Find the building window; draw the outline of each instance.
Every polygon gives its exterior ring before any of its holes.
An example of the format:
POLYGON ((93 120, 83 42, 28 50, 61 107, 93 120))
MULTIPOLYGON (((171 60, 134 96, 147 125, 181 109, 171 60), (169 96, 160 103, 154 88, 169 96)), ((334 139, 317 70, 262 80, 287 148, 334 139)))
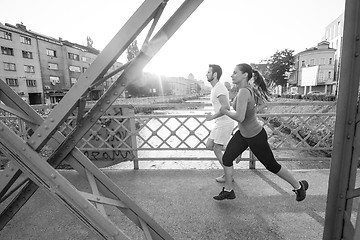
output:
POLYGON ((31 38, 23 36, 20 36, 20 42, 24 44, 31 45, 31 38))
POLYGON ((26 51, 22 51, 22 54, 23 58, 32 59, 33 59, 33 57, 32 52, 26 51))
POLYGON ((7 85, 12 86, 18 86, 18 80, 14 78, 6 78, 6 81, 7 85))
POLYGON ((81 72, 81 68, 78 66, 74 66, 70 65, 69 68, 70 71, 73 72, 81 72))
POLYGON ((8 63, 4 62, 4 70, 9 71, 16 71, 16 67, 15 63, 8 63))
POLYGON ((0 31, 0 38, 7 39, 8 40, 12 40, 12 34, 9 32, 4 31, 0 31))
POLYGON ((58 64, 56 63, 48 63, 48 69, 51 70, 58 70, 58 64))
POLYGON ((56 84, 60 83, 60 78, 56 76, 50 76, 50 78, 49 78, 52 85, 56 85, 56 84))
POLYGON ((323 81, 324 79, 324 73, 325 72, 321 71, 319 73, 319 81, 323 81))
POLYGON ((83 74, 87 69, 86 67, 83 67, 82 70, 83 74))
POLYGON ((75 84, 76 84, 77 80, 77 78, 72 77, 71 76, 70 81, 72 85, 75 84))
POLYGON ((310 66, 314 66, 315 64, 315 59, 310 59, 310 66))
POLYGON ((14 53, 13 48, 3 47, 2 45, 1 50, 2 54, 7 55, 15 56, 14 55, 14 53))
POLYGON ((89 57, 83 56, 82 57, 82 61, 85 62, 90 63, 91 59, 89 57))
POLYGON ((35 71, 34 66, 24 65, 24 71, 28 73, 35 73, 35 71))
POLYGON ((329 65, 333 64, 332 63, 332 58, 329 58, 329 65))
POLYGON ((328 79, 331 79, 332 77, 332 72, 330 70, 328 73, 328 79))
POLYGON ((320 58, 320 65, 324 65, 325 63, 325 58, 320 58))
POLYGON ((54 57, 56 57, 56 51, 55 50, 47 49, 46 48, 46 52, 47 56, 54 57))
POLYGON ((26 79, 26 85, 29 87, 36 87, 36 80, 34 80, 26 79))
POLYGON ((70 53, 68 53, 68 57, 69 59, 79 61, 80 58, 78 54, 70 53))

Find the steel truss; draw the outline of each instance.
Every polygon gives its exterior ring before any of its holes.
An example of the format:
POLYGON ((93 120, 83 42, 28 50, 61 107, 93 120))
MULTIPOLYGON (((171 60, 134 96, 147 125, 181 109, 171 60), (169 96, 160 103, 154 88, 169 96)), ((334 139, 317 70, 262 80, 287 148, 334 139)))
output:
POLYGON ((39 115, 0 79, 0 99, 3 103, 0 107, 4 111, 17 116, 25 121, 29 127, 33 130, 33 134, 25 140, 16 135, 5 123, 0 122, 0 149, 10 160, 9 164, 0 175, 0 203, 11 194, 18 192, 0 215, 0 230, 7 224, 36 191, 40 187, 46 191, 50 196, 64 206, 98 236, 103 239, 131 239, 107 217, 105 206, 114 206, 125 215, 142 230, 146 239, 164 239, 169 240, 173 238, 146 213, 138 206, 76 147, 77 143, 106 111, 125 89, 129 82, 134 81, 145 66, 204 0, 185 0, 182 4, 152 38, 153 31, 168 1, 164 0, 146 0, 130 18, 85 72, 80 77, 77 83, 69 91, 45 120, 39 115), (109 74, 106 73, 119 57, 150 22, 152 22, 143 47, 137 57, 129 63, 109 74), (92 193, 80 192, 55 169, 65 160, 89 183, 92 193), (93 88, 119 72, 120 76, 88 112, 84 111, 85 104, 84 98, 93 88), (69 135, 65 136, 57 130, 73 111, 77 111, 77 125, 69 135), (44 158, 40 153, 44 146, 50 146, 54 151, 51 156, 44 158), (18 184, 21 176, 24 180, 18 184))
POLYGON ((352 222, 356 207, 353 208, 354 199, 360 197, 360 187, 356 188, 356 183, 358 164, 360 153, 360 130, 359 119, 360 121, 359 96, 360 61, 359 57, 360 52, 360 2, 357 0, 347 0, 345 7, 344 29, 341 60, 341 72, 339 95, 337 103, 335 134, 329 181, 328 197, 327 201, 323 239, 328 240, 333 239, 338 240, 342 239, 355 240, 360 240, 360 204, 357 208, 356 224, 352 222))

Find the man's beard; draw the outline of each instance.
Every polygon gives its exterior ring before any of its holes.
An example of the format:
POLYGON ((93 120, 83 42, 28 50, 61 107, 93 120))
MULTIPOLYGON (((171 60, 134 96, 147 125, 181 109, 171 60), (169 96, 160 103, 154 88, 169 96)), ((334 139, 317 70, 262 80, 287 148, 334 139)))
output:
POLYGON ((210 82, 214 80, 213 76, 210 80, 208 77, 208 82, 210 82))

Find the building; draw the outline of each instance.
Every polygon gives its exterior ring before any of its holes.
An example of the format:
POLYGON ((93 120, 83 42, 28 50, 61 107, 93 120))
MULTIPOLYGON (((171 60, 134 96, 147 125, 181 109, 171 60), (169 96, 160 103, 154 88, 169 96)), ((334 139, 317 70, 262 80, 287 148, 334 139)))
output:
POLYGON ((294 68, 289 77, 288 83, 293 86, 297 86, 297 93, 302 94, 306 94, 312 91, 319 91, 327 95, 336 95, 336 89, 335 70, 336 72, 335 55, 336 49, 330 47, 328 41, 322 41, 316 47, 310 48, 298 53, 294 57, 294 68))
POLYGON ((325 40, 329 42, 331 48, 332 48, 336 49, 335 56, 335 80, 338 86, 338 83, 340 75, 340 71, 341 61, 340 63, 341 58, 340 58, 342 51, 343 36, 344 22, 344 13, 343 13, 339 16, 328 25, 325 29, 325 35, 323 40, 325 40))
MULTIPOLYGON (((84 46, 61 39, 57 39, 29 30, 22 23, 15 26, 7 23, 4 25, 0 23, 0 45, 1 49, 0 62, 0 78, 4 81, 30 105, 37 104, 53 104, 59 102, 68 91, 77 81, 80 75, 87 69, 100 52, 90 45, 84 46)), ((90 92, 88 99, 93 100, 98 100, 103 91, 106 84, 99 86, 90 92)))
POLYGON ((196 79, 187 79, 183 77, 167 77, 166 79, 166 83, 167 83, 172 95, 179 95, 177 96, 186 95, 197 94, 201 93, 203 82, 195 80, 196 79))
POLYGON ((0 41, 1 53, 0 58, 1 62, 0 71, 0 78, 8 84, 15 92, 21 96, 23 100, 30 104, 41 104, 43 101, 43 88, 41 70, 39 59, 38 45, 36 39, 33 35, 24 30, 23 25, 11 26, 13 25, 4 25, 0 24, 0 41))

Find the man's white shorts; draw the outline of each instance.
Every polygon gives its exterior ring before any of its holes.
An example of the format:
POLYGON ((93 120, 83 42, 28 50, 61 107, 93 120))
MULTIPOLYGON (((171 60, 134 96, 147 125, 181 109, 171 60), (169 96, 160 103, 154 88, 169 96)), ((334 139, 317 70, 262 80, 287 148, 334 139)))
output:
POLYGON ((227 124, 222 124, 220 125, 216 124, 210 133, 210 134, 209 138, 214 140, 214 143, 226 146, 229 141, 232 135, 232 133, 234 128, 234 124, 235 123, 231 122, 227 124))

